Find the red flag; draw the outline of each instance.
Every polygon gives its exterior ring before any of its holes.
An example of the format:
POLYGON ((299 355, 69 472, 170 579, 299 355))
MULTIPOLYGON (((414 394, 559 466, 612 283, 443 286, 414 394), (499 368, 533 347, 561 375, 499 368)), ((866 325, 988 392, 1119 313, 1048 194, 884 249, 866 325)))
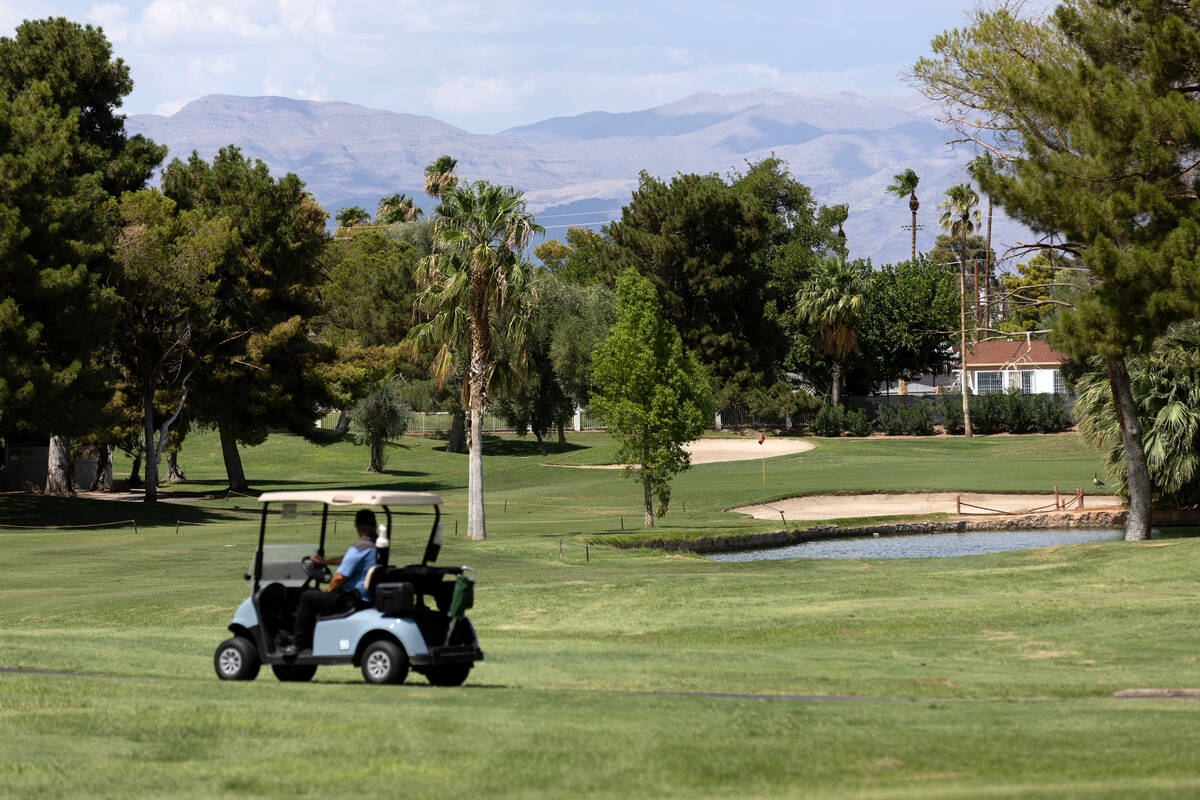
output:
POLYGON ((761 432, 760 435, 758 439, 758 443, 761 445, 765 442, 765 437, 761 432))

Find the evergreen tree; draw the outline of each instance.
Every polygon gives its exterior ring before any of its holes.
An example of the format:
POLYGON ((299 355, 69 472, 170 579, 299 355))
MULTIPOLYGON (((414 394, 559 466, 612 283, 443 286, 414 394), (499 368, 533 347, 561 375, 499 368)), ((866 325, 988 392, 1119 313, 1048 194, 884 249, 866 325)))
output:
POLYGON ((1200 10, 1192 5, 1164 0, 1073 0, 1058 7, 1046 21, 1021 19, 1004 9, 976 15, 970 28, 948 32, 933 41, 936 58, 919 60, 913 71, 929 95, 949 106, 967 137, 1004 154, 979 176, 982 185, 1011 215, 1039 233, 1063 237, 1061 247, 1077 254, 1090 272, 1091 289, 1060 314, 1052 342, 1078 359, 1102 357, 1116 403, 1130 497, 1126 539, 1149 537, 1152 493, 1141 424, 1130 385, 1127 359, 1146 352, 1172 322, 1200 315, 1200 203, 1192 164, 1200 145, 1200 109, 1194 90, 1200 82, 1200 10))
POLYGON ((112 57, 111 46, 99 29, 56 18, 22 22, 13 38, 0 38, 0 237, 0 429, 7 433, 53 432, 47 489, 57 494, 69 491, 67 438, 97 425, 110 392, 108 376, 96 358, 112 331, 119 299, 108 285, 114 267, 106 247, 109 236, 105 203, 120 192, 142 187, 166 150, 139 136, 128 138, 118 108, 133 86, 125 63, 112 57))
POLYGON ((237 446, 262 443, 272 428, 281 428, 306 437, 316 436, 313 420, 332 401, 320 368, 335 357, 333 349, 310 336, 309 322, 319 314, 320 258, 326 243, 325 213, 304 191, 302 181, 292 173, 275 180, 264 163, 243 157, 237 146, 222 148, 209 165, 194 152, 186 163, 175 158, 163 173, 163 192, 184 211, 198 209, 210 218, 228 217, 239 234, 236 254, 218 274, 216 297, 220 311, 208 360, 195 374, 191 407, 195 419, 218 427, 230 490, 245 491, 248 487, 237 446))

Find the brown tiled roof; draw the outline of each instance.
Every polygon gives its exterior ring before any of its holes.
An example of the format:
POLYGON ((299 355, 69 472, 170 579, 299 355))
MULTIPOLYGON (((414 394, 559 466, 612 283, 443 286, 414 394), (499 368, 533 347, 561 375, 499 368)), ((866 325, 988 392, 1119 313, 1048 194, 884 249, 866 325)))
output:
POLYGON ((967 369, 1001 369, 1006 367, 1025 368, 1056 368, 1067 359, 1066 355, 1050 348, 1044 341, 1019 339, 1015 341, 989 341, 968 345, 966 363, 967 369))

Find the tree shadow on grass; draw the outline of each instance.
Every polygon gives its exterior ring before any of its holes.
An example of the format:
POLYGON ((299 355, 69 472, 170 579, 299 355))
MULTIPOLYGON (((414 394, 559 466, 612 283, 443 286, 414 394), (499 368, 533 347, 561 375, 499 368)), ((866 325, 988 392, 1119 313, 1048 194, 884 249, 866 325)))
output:
POLYGON ((196 524, 217 521, 227 521, 231 518, 221 511, 188 504, 159 502, 154 504, 145 504, 139 500, 127 502, 76 497, 55 497, 18 493, 0 494, 0 518, 3 522, 0 532, 13 528, 50 528, 117 527, 128 524, 132 520, 138 524, 147 526, 170 525, 180 522, 196 524))
MULTIPOLYGON (((544 457, 536 439, 508 439, 485 436, 483 443, 483 454, 487 456, 544 457)), ((568 443, 564 446, 560 446, 557 441, 546 440, 546 457, 587 449, 582 445, 568 443)))

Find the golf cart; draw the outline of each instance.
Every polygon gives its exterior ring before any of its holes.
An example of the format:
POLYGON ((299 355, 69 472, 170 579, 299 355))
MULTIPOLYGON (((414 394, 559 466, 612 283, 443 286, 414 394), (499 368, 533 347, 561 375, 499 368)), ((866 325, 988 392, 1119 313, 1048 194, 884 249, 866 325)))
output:
MULTIPOLYGON (((437 686, 462 685, 475 662, 484 659, 471 624, 464 614, 473 602, 474 570, 470 567, 434 567, 441 546, 440 497, 432 494, 362 490, 266 492, 258 498, 262 505, 259 539, 250 572, 245 575, 251 594, 237 609, 229 628, 233 635, 218 646, 213 659, 216 672, 222 680, 253 680, 263 664, 269 664, 280 681, 310 681, 319 665, 350 664, 360 667, 367 683, 403 683, 411 667, 437 686), (311 649, 285 656, 301 592, 332 580, 330 568, 311 560, 312 544, 265 544, 268 532, 311 540, 316 516, 321 525, 315 554, 325 556, 327 531, 336 533, 338 524, 352 525, 354 507, 381 507, 386 521, 379 523, 375 565, 367 573, 365 588, 371 600, 343 613, 318 616, 311 649), (393 567, 389 562, 394 513, 410 524, 432 515, 432 525, 420 564, 393 567), (417 512, 412 507, 433 507, 417 512)), ((350 543, 344 540, 330 545, 335 550, 350 543)))

